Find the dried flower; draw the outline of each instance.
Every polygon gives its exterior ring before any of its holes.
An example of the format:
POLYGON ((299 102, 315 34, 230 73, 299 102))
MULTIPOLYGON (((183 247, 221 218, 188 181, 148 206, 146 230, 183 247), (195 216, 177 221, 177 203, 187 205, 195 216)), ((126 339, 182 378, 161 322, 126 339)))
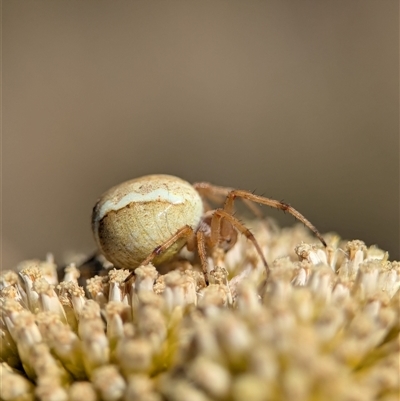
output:
POLYGON ((79 271, 74 265, 67 266, 62 282, 57 282, 56 266, 50 255, 45 262, 27 261, 18 265, 19 274, 10 271, 0 274, 0 359, 0 398, 7 401, 32 400, 137 400, 142 401, 233 400, 326 400, 345 401, 370 400, 395 401, 399 396, 400 320, 400 262, 389 261, 387 253, 376 247, 368 247, 360 240, 345 242, 334 235, 327 235, 328 248, 316 244, 301 227, 280 230, 275 226, 269 231, 258 221, 254 230, 266 255, 273 260, 268 278, 252 246, 242 237, 228 254, 217 251, 211 256, 207 287, 199 267, 186 261, 172 263, 173 270, 162 276, 152 265, 137 267, 135 279, 125 285, 128 271, 109 269, 108 275, 87 280, 85 290, 78 285, 79 271))

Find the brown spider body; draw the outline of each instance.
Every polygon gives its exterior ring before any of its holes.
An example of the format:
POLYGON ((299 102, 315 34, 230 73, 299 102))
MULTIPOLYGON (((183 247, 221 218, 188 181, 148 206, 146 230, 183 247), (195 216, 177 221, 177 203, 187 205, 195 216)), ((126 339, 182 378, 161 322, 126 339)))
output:
POLYGON ((189 250, 198 252, 204 273, 207 273, 207 256, 210 250, 218 246, 226 252, 236 243, 238 231, 251 240, 267 269, 268 265, 254 236, 233 214, 235 198, 242 198, 258 214, 258 209, 251 202, 262 204, 287 211, 310 228, 325 246, 324 240, 314 226, 303 216, 289 205, 275 200, 255 195, 246 191, 216 186, 206 183, 191 184, 179 178, 167 175, 149 175, 125 182, 112 188, 102 195, 94 207, 92 217, 92 228, 97 245, 101 253, 118 268, 131 269, 151 262, 156 265, 160 264, 172 258, 185 244, 189 250), (222 208, 210 209, 206 199, 220 200, 223 196, 226 199, 222 208))

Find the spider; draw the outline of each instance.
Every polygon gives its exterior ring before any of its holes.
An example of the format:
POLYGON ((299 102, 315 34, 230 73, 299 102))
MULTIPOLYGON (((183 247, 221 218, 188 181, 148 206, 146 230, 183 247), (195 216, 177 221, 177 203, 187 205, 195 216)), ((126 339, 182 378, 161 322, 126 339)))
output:
MULTIPOLYGON (((97 202, 92 212, 92 228, 95 240, 100 251, 116 268, 133 269, 151 262, 156 266, 170 259, 180 251, 185 245, 189 251, 197 251, 206 278, 208 270, 207 254, 217 246, 228 252, 236 242, 239 231, 252 242, 264 265, 268 275, 268 264, 256 239, 249 229, 234 216, 234 200, 239 197, 258 215, 259 210, 256 204, 265 205, 288 212, 310 229, 326 247, 325 242, 318 230, 301 214, 287 203, 257 195, 247 191, 214 185, 204 182, 191 184, 177 177, 166 175, 149 175, 127 181, 112 188, 103 194, 97 202), (223 207, 214 209, 210 207, 208 201, 218 201, 224 198, 223 207)), ((127 282, 135 273, 131 273, 126 280, 127 282)))

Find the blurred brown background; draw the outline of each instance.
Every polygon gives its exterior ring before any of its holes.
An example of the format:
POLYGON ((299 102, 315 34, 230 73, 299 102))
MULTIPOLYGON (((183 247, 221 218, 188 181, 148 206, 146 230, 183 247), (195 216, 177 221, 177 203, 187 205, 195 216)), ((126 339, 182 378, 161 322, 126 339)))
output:
MULTIPOLYGON (((398 1, 294 1, 30 1, 8 0, 2 6, 3 42, 2 255, 4 268, 10 268, 22 258, 42 257, 51 250, 59 261, 67 251, 90 252, 94 247, 90 229, 91 208, 101 192, 122 181, 150 173, 168 173, 180 176, 192 182, 200 180, 247 189, 289 202, 307 216, 322 232, 336 231, 346 238, 359 238, 389 250, 392 258, 399 258, 399 74, 398 1)), ((267 208, 266 213, 286 224, 293 224, 293 219, 267 208)))

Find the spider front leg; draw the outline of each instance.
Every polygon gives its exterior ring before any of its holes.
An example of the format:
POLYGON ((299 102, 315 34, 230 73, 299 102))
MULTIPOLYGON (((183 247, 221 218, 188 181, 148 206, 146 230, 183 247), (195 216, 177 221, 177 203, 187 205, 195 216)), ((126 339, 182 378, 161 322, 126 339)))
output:
MULTIPOLYGON (((198 191, 207 207, 207 210, 211 210, 206 199, 219 205, 223 204, 228 194, 235 190, 234 188, 228 187, 218 186, 205 182, 201 182, 197 183, 193 183, 193 187, 198 191)), ((244 203, 252 212, 256 217, 261 218, 263 217, 263 214, 259 207, 251 201, 243 198, 244 203)), ((233 214, 233 210, 228 212, 231 212, 229 213, 233 214)))
POLYGON ((239 198, 268 206, 285 211, 286 211, 293 216, 311 230, 326 248, 327 245, 321 234, 319 232, 314 225, 299 212, 287 203, 269 198, 261 196, 256 195, 250 192, 243 190, 232 190, 227 196, 224 206, 224 209, 228 214, 233 213, 234 207, 234 202, 235 198, 239 198))

